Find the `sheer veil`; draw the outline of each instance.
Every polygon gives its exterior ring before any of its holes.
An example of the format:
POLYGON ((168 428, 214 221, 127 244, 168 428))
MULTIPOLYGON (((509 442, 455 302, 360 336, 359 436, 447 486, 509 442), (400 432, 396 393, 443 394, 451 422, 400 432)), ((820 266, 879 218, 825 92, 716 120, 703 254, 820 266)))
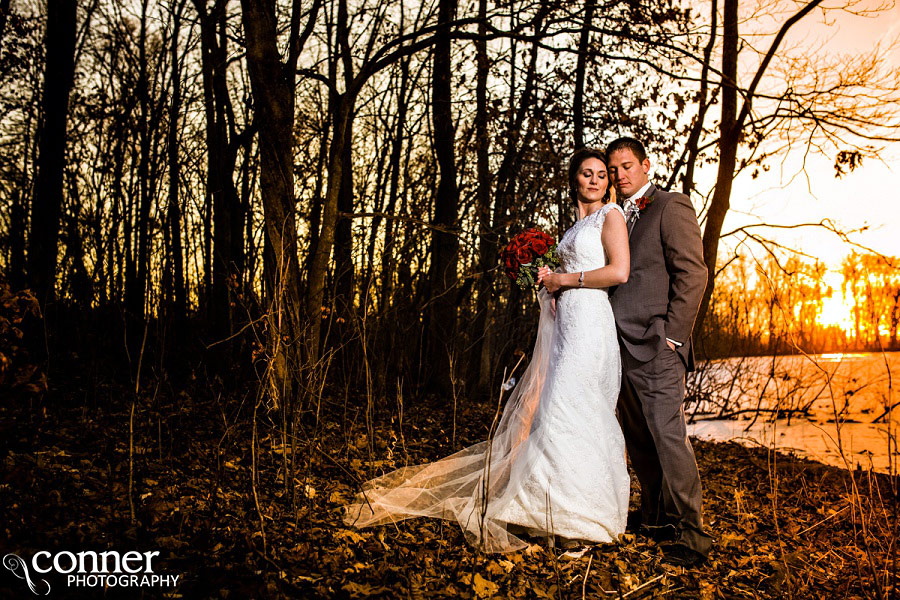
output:
POLYGON ((355 502, 344 507, 344 523, 351 526, 366 527, 417 517, 430 517, 454 520, 459 524, 468 542, 489 552, 511 552, 522 548, 528 544, 509 531, 511 525, 502 518, 503 509, 517 491, 518 473, 526 472, 533 453, 525 451, 532 433, 532 426, 549 370, 555 368, 550 359, 554 335, 555 319, 550 308, 550 295, 542 288, 538 294, 541 311, 535 345, 531 360, 506 402, 498 425, 491 439, 476 444, 435 462, 399 469, 365 483, 355 502))

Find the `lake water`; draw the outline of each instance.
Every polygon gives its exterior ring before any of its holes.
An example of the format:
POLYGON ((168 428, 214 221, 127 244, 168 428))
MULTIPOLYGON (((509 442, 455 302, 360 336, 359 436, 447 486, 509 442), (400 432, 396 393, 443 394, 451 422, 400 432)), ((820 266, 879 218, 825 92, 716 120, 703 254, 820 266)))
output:
POLYGON ((897 391, 900 375, 900 352, 884 353, 734 358, 709 362, 689 378, 688 389, 695 394, 687 406, 689 434, 705 439, 734 441, 787 451, 828 464, 848 468, 872 469, 886 473, 899 473, 900 463, 897 441, 900 436, 900 395, 897 391))

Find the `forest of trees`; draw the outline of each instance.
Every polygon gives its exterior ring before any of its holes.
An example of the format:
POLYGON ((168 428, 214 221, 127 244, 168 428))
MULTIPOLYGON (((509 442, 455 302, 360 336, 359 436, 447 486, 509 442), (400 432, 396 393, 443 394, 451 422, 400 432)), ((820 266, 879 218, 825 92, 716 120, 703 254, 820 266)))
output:
POLYGON ((731 263, 719 275, 720 280, 713 297, 710 315, 701 339, 709 356, 760 355, 865 351, 891 351, 900 349, 900 259, 875 254, 850 252, 841 264, 840 287, 829 285, 826 266, 818 260, 806 260, 795 255, 785 257, 772 254, 763 261, 753 262, 743 255, 731 263), (824 304, 833 298, 846 313, 840 323, 828 322, 824 304))
MULTIPOLYGON (((733 283, 754 270, 723 261, 719 251, 736 175, 766 167, 794 146, 828 155, 841 175, 899 138, 900 83, 877 46, 854 56, 820 56, 814 64, 786 41, 797 23, 834 12, 817 0, 802 3, 713 0, 709 4, 584 1, 332 0, 2 0, 0 6, 0 270, 11 293, 30 289, 42 314, 30 324, 28 354, 52 375, 70 370, 86 377, 197 378, 260 383, 271 403, 293 414, 308 408, 326 380, 379 398, 402 386, 456 396, 488 393, 531 340, 535 303, 502 277, 497 255, 510 236, 531 225, 560 235, 575 217, 566 195, 565 165, 574 147, 603 144, 624 133, 646 140, 659 184, 691 194, 700 216, 710 280, 698 323, 709 354, 765 350, 776 304, 798 305, 794 299, 758 297, 759 306, 738 308, 733 283), (701 187, 697 173, 705 165, 716 174, 713 186, 701 187)), ((890 315, 884 346, 897 347, 897 262, 856 254, 846 263, 847 287, 860 300, 856 341, 869 348, 872 315, 890 315), (893 299, 868 292, 876 277, 893 282, 893 299)), ((823 293, 814 264, 762 270, 805 302, 823 293)), ((727 237, 764 246, 770 242, 756 230, 727 237)), ((799 329, 803 342, 822 348, 810 329, 799 329)))

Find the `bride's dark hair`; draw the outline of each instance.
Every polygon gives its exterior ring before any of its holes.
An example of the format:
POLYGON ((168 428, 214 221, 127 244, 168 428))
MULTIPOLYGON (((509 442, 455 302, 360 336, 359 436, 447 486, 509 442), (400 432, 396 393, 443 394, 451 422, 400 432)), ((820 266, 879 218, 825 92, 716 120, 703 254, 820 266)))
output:
MULTIPOLYGON (((598 149, 590 147, 584 147, 575 151, 570 159, 568 167, 569 196, 572 203, 577 201, 577 193, 576 180, 577 174, 583 162, 590 158, 595 158, 601 161, 608 168, 608 162, 605 153, 598 149)), ((603 203, 608 203, 610 199, 609 186, 608 182, 606 192, 603 198, 603 203)), ((607 174, 607 181, 609 182, 609 177, 607 174)))

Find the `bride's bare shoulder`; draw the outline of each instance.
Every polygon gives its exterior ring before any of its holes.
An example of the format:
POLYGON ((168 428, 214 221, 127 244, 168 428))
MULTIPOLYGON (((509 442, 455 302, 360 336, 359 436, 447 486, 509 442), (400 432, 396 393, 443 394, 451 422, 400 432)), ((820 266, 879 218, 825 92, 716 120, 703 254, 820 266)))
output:
POLYGON ((611 202, 602 207, 601 212, 605 218, 611 213, 619 213, 624 219, 624 209, 618 204, 611 202))

